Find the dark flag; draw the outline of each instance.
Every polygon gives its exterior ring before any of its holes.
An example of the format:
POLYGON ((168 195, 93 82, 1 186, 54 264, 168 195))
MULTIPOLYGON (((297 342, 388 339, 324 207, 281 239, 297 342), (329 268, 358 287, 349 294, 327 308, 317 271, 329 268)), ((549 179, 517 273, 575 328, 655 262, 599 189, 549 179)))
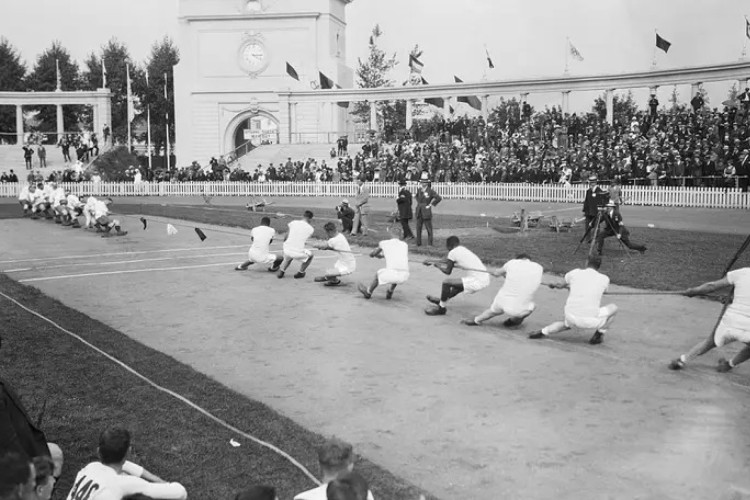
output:
POLYGON ((286 66, 286 71, 288 75, 298 81, 300 80, 297 72, 293 66, 289 63, 287 61, 286 66))
POLYGON ((495 67, 487 49, 485 49, 486 51, 486 55, 488 63, 488 65, 490 69, 494 69, 495 67))
POLYGON ((334 82, 329 78, 321 72, 319 70, 320 87, 323 89, 333 89, 334 87, 334 82))
POLYGON ((412 72, 417 72, 415 73, 421 74, 422 70, 423 70, 424 64, 420 61, 413 55, 409 55, 409 66, 412 72))
POLYGON ((449 106, 449 113, 452 114, 453 114, 455 110, 454 109, 452 106, 449 106))
POLYGON ((424 77, 421 77, 421 83, 424 85, 429 85, 429 84, 424 77))
POLYGON ((348 102, 337 102, 337 105, 342 108, 347 109, 349 108, 350 103, 348 102))
POLYGON ((658 35, 658 32, 656 35, 656 47, 662 50, 666 53, 667 53, 671 45, 672 44, 665 39, 658 35))
MULTIPOLYGON (((475 96, 462 96, 457 98, 457 102, 462 102, 467 104, 473 108, 477 110, 481 110, 482 108, 481 100, 475 96)), ((455 83, 463 83, 463 81, 458 77, 454 75, 455 83)))
POLYGON ((442 98, 426 98, 424 101, 425 103, 430 104, 439 108, 442 109, 444 108, 444 99, 442 98))
POLYGON ((454 75, 455 84, 456 83, 463 83, 463 80, 458 77, 454 75))
POLYGON ((750 40, 750 21, 745 16, 746 24, 746 31, 745 33, 748 39, 749 38, 750 40))
POLYGON ((204 233, 200 228, 195 228, 195 231, 201 241, 203 241, 207 239, 207 237, 204 233))

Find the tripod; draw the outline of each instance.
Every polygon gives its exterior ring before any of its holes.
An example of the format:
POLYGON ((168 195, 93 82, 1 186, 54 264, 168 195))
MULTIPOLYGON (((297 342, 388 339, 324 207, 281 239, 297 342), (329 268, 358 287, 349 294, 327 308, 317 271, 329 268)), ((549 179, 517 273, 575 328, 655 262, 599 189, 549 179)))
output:
MULTIPOLYGON (((605 210, 605 207, 599 207, 596 217, 593 224, 589 224, 584 234, 574 252, 575 255, 593 228, 594 233, 591 239, 589 255, 593 253, 596 242, 599 229, 603 214, 605 210)), ((629 258, 633 259, 628 249, 618 236, 617 240, 621 247, 625 251, 629 258)), ((615 235, 619 235, 619 232, 615 230, 611 220, 609 218, 605 218, 606 223, 615 235)))

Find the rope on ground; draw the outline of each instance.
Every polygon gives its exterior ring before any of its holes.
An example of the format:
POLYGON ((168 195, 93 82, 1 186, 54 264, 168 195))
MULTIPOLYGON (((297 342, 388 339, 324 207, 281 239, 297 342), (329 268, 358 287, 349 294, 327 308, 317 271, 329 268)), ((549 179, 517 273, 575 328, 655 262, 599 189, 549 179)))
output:
POLYGON ((92 349, 149 385, 158 390, 173 397, 216 423, 237 434, 253 442, 274 452, 287 460, 304 474, 316 485, 321 485, 320 481, 303 465, 284 451, 273 445, 249 434, 235 427, 223 420, 215 416, 195 403, 175 392, 159 385, 126 364, 72 332, 64 328, 54 321, 27 307, 1 291, 1 296, 27 312, 48 323, 92 349))

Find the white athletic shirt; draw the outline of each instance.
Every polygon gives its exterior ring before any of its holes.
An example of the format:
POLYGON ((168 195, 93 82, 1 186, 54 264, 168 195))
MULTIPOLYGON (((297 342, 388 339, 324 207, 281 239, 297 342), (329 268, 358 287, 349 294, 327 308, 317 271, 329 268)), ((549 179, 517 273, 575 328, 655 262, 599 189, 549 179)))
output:
POLYGON ((284 244, 284 249, 297 250, 302 251, 308 238, 313 234, 314 229, 310 224, 303 220, 295 220, 288 224, 289 231, 288 236, 284 244))
POLYGON ((93 211, 95 220, 101 217, 106 217, 109 213, 107 205, 102 201, 96 201, 93 205, 93 211))
POLYGON ((356 259, 352 253, 349 243, 343 234, 339 233, 327 241, 327 245, 337 252, 338 256, 337 264, 339 264, 347 269, 351 272, 354 272, 356 268, 356 259))
POLYGON ((60 201, 64 199, 65 199, 65 192, 63 188, 57 188, 52 192, 50 200, 54 206, 52 207, 56 207, 60 205, 60 201))
POLYGON ((504 283, 497 295, 499 299, 509 300, 520 305, 525 305, 532 302, 534 294, 540 285, 542 280, 543 272, 542 266, 527 259, 514 259, 505 263, 502 269, 506 272, 504 283))
POLYGON ((405 271, 409 271, 408 258, 408 247, 407 243, 396 238, 392 238, 392 239, 380 241, 379 246, 383 251, 384 256, 386 263, 386 268, 394 270, 405 271))
MULTIPOLYGON (((326 483, 318 487, 306 491, 299 494, 294 497, 294 500, 327 500, 327 490, 328 484, 326 483)), ((371 490, 368 490, 367 500, 374 500, 371 490)))
POLYGON ((96 204, 98 200, 92 196, 89 196, 84 206, 84 210, 93 213, 95 205, 96 204))
POLYGON ((77 196, 73 194, 69 194, 67 197, 67 204, 69 208, 77 208, 81 206, 81 204, 80 200, 77 196))
POLYGON ((125 496, 140 493, 154 499, 183 500, 187 498, 187 493, 184 487, 178 483, 150 483, 141 478, 125 474, 117 474, 115 470, 99 462, 92 462, 78 472, 73 486, 66 500, 120 500, 125 496))
POLYGON ((728 307, 723 318, 723 322, 726 326, 739 329, 745 331, 750 331, 750 267, 746 267, 727 273, 727 278, 730 283, 734 285, 734 296, 732 304, 728 307))
MULTIPOLYGON (((486 268, 477 255, 465 247, 461 246, 457 246, 450 251, 447 258, 455 263, 455 266, 459 268, 469 269, 486 270, 486 268)), ((467 277, 486 279, 486 273, 472 271, 468 271, 467 277)))
POLYGON ((42 191, 42 194, 45 200, 50 201, 53 191, 54 191, 50 184, 46 184, 48 185, 45 185, 42 191))
POLYGON ((30 196, 29 195, 29 186, 25 185, 21 190, 18 196, 19 201, 25 201, 29 200, 30 196))
POLYGON ((608 277, 591 268, 584 269, 575 269, 569 272, 565 276, 565 281, 569 284, 570 292, 565 305, 565 314, 570 314, 579 318, 595 318, 599 316, 599 310, 602 296, 608 286, 610 281, 608 277))
POLYGON ((274 229, 268 226, 261 225, 256 227, 251 230, 251 236, 253 240, 252 245, 250 250, 261 255, 265 255, 269 253, 270 249, 270 244, 276 233, 274 229))

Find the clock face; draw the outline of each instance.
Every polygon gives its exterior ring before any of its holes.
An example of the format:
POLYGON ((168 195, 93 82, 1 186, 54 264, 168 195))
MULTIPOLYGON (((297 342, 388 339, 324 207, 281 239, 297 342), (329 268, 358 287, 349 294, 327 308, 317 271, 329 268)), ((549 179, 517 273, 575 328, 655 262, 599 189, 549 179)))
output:
POLYGON ((250 72, 257 72, 263 69, 267 62, 267 56, 265 48, 262 44, 255 42, 246 45, 242 50, 242 57, 247 68, 250 72))

